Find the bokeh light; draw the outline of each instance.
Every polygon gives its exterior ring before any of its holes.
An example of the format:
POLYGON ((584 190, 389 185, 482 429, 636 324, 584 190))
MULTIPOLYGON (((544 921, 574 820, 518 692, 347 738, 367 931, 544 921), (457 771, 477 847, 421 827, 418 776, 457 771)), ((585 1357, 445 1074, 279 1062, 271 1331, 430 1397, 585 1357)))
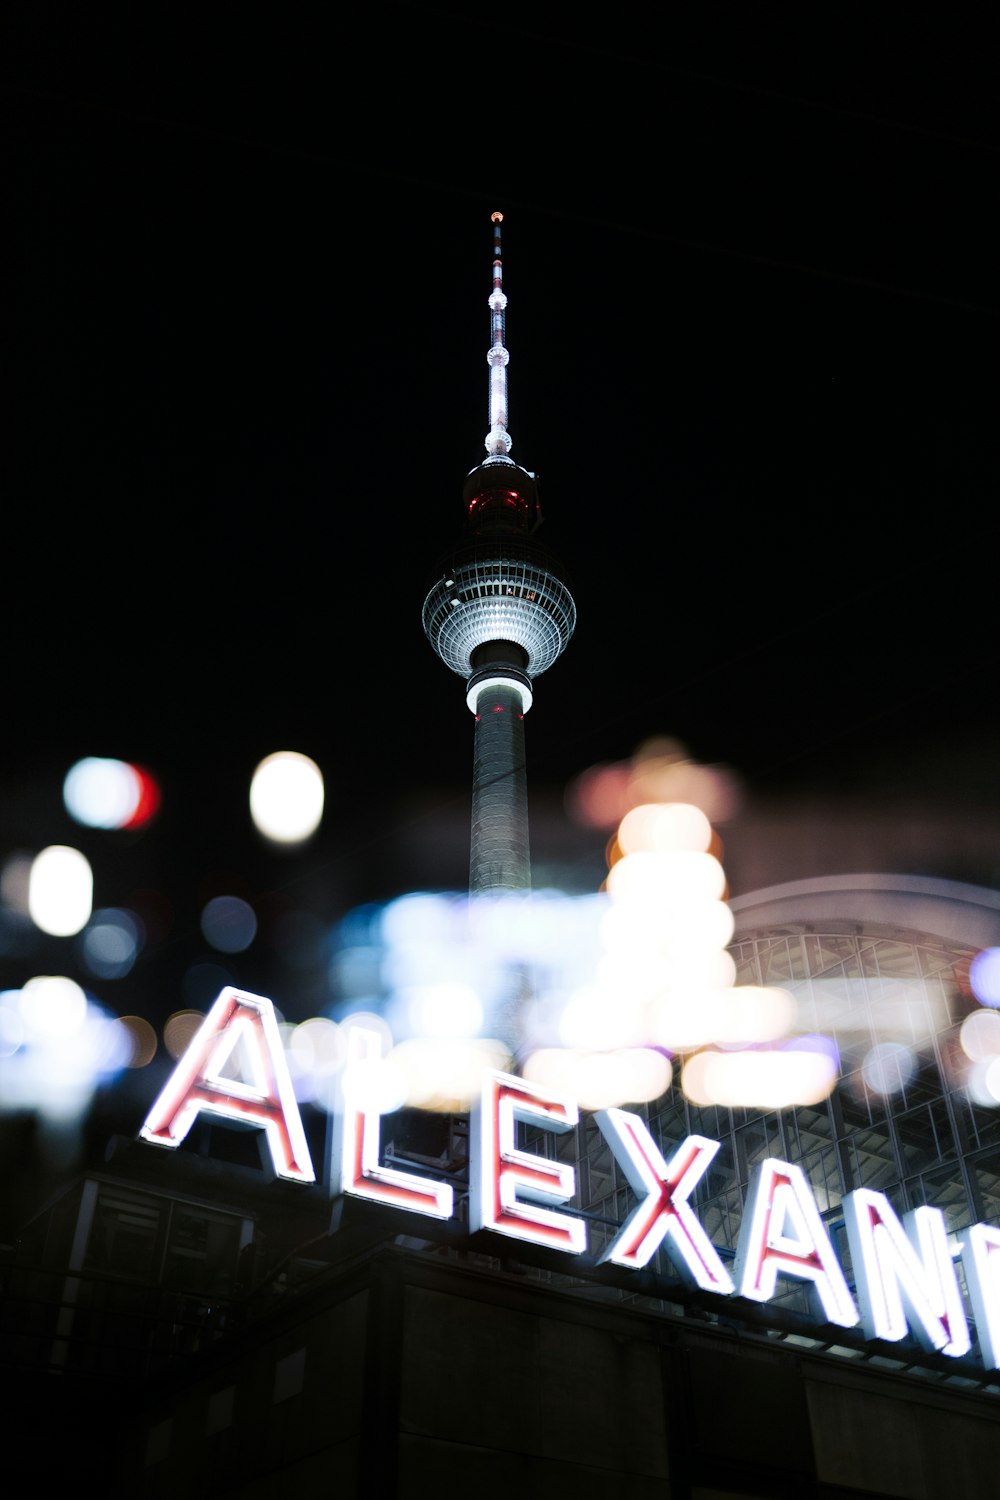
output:
POLYGON ((976 1011, 967 1016, 960 1026, 959 1033, 960 1044, 968 1057, 975 1061, 1000 1055, 1000 1015, 996 1011, 984 1009, 976 1011))
POLYGON ((75 763, 66 775, 63 785, 63 799, 66 809, 74 820, 85 826, 103 829, 135 829, 149 822, 158 810, 161 799, 160 787, 155 777, 145 769, 114 758, 88 757, 75 763))
POLYGON ((97 978, 107 980, 122 978, 132 970, 144 940, 143 927, 137 916, 128 910, 113 908, 105 908, 95 912, 81 934, 80 947, 82 962, 89 972, 97 978))
POLYGON ((2 990, 0 994, 0 1059, 12 1056, 21 1046, 25 1039, 25 1027, 20 1011, 20 990, 2 990))
POLYGON ((399 997, 405 1005, 410 1031, 429 1038, 450 1039, 475 1036, 484 1022, 483 1007, 471 986, 460 983, 439 983, 404 989, 399 997))
POLYGON ((171 1057, 177 1060, 184 1054, 205 1018, 205 1013, 196 1010, 186 1009, 173 1013, 167 1020, 163 1028, 163 1041, 165 1049, 171 1057))
POLYGON ((632 809, 644 804, 690 804, 701 810, 713 825, 730 819, 738 809, 742 792, 736 775, 727 767, 702 765, 692 762, 683 744, 669 737, 656 737, 640 745, 630 761, 589 767, 570 783, 565 798, 569 816, 586 827, 614 829, 632 809))
POLYGON ((480 1098, 484 1070, 492 1069, 506 1071, 512 1066, 510 1053, 500 1040, 468 1037, 414 1037, 400 1042, 392 1050, 389 1060, 405 1089, 404 1102, 408 1107, 444 1113, 456 1113, 468 1110, 480 1098))
POLYGON ((861 1070, 865 1084, 871 1092, 888 1098, 902 1092, 917 1072, 917 1060, 912 1049, 904 1043, 889 1040, 876 1043, 865 1055, 861 1070))
POLYGON ((982 950, 972 959, 969 972, 969 981, 972 991, 981 1004, 993 1007, 1000 1007, 1000 948, 991 947, 982 950))
POLYGON ((145 1018, 133 1014, 119 1017, 118 1024, 127 1036, 129 1051, 125 1066, 132 1069, 142 1068, 152 1062, 158 1049, 158 1044, 155 1030, 145 1018))
POLYGON ((91 917, 93 894, 93 876, 89 862, 81 852, 68 846, 53 845, 41 851, 33 860, 30 871, 28 893, 28 909, 32 920, 39 929, 53 936, 72 936, 81 931, 91 917))
POLYGON ((31 1040, 65 1039, 78 1033, 86 1020, 87 998, 81 987, 73 980, 65 976, 37 976, 26 981, 21 990, 20 1007, 27 1038, 31 1040))
POLYGON ((973 1062, 966 1079, 966 1090, 973 1103, 989 1108, 994 1108, 1000 1104, 1000 1056, 987 1055, 973 1062))
POLYGON ((682 1072, 682 1086, 687 1099, 701 1107, 715 1105, 773 1110, 816 1104, 830 1095, 839 1076, 836 1050, 816 1037, 814 1046, 800 1045, 767 1049, 750 1049, 739 1051, 717 1051, 709 1049, 696 1053, 685 1062, 682 1072))
POLYGON ((266 839, 278 844, 297 844, 310 837, 321 824, 324 806, 324 783, 322 774, 316 763, 306 755, 293 751, 278 751, 264 758, 255 769, 250 784, 250 811, 255 826, 266 839))
POLYGON ((623 817, 617 831, 617 841, 625 854, 641 851, 659 852, 674 851, 707 852, 712 842, 712 826, 702 810, 690 804, 646 804, 635 806, 623 817))
POLYGON ((0 869, 0 901, 6 909, 16 917, 30 919, 29 902, 30 882, 33 856, 23 852, 10 854, 0 869))
POLYGON ((651 1102, 666 1092, 672 1077, 672 1062, 662 1053, 652 1048, 628 1048, 600 1051, 563 1047, 538 1049, 528 1056, 521 1069, 523 1076, 536 1086, 570 1096, 583 1110, 597 1110, 629 1103, 651 1102))
POLYGON ((230 895, 219 895, 209 900, 201 912, 200 923, 202 933, 208 943, 220 952, 237 953, 245 951, 253 942, 257 932, 257 918, 251 906, 241 898, 230 895))

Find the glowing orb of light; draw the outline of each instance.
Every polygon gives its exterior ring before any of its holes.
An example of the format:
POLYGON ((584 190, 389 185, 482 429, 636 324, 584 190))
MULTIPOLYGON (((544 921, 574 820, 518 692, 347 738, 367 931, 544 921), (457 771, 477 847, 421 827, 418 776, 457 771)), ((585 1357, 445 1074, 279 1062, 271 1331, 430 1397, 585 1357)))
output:
POLYGON ((473 1107, 481 1095, 483 1070, 504 1070, 510 1067, 511 1057, 503 1043, 496 1039, 461 1037, 441 1038, 415 1037, 396 1044, 389 1059, 405 1082, 407 1105, 413 1108, 444 1113, 462 1112, 473 1107))
POLYGON ((829 1050, 820 1045, 815 1048, 802 1046, 732 1052, 704 1051, 697 1053, 684 1064, 681 1079, 683 1091, 691 1102, 701 1107, 716 1105, 772 1110, 817 1103, 832 1093, 837 1077, 837 1061, 829 1050))
POLYGON ((986 1058, 993 1058, 1000 1055, 1000 1014, 993 1010, 978 1010, 967 1016, 960 1027, 959 1036, 961 1046, 968 1057, 974 1061, 986 1058))
POLYGON ((916 1074, 917 1068, 916 1058, 909 1047, 899 1042, 881 1042, 872 1047, 865 1056, 861 1069, 863 1078, 870 1091, 885 1096, 890 1096, 901 1092, 916 1074))
POLYGON ((677 851, 708 852, 712 839, 712 826, 702 810, 690 804, 675 803, 669 804, 639 804, 631 809, 622 820, 617 833, 618 842, 625 853, 644 851, 677 851))
POLYGON ((147 770, 124 761, 103 757, 86 757, 75 763, 66 775, 63 785, 63 798, 65 807, 74 820, 85 826, 106 829, 134 829, 150 821, 160 806, 161 794, 157 781, 147 770))
POLYGON ((308 757, 295 751, 278 751, 264 758, 254 770, 250 788, 250 811, 255 826, 264 837, 276 843, 293 844, 302 842, 313 834, 321 822, 324 805, 324 781, 319 767, 308 757))
POLYGON ((101 979, 121 978, 131 971, 143 942, 142 925, 134 914, 124 909, 108 908, 95 912, 82 934, 81 947, 83 962, 92 974, 101 979))
POLYGON ((158 1045, 155 1030, 145 1018, 134 1015, 127 1015, 120 1018, 117 1023, 128 1040, 127 1056, 125 1066, 131 1068, 140 1068, 148 1065, 155 1057, 158 1045))
POLYGON ((29 876, 28 903, 30 918, 39 929, 53 936, 73 936, 84 928, 92 915, 93 877, 90 864, 81 852, 68 846, 54 845, 41 851, 32 862, 29 876))
POLYGON ((37 976, 26 981, 21 991, 20 1008, 28 1036, 40 1040, 61 1039, 74 1036, 82 1029, 87 1017, 87 1002, 85 993, 75 981, 65 976, 37 976))
POLYGON ((993 947, 981 950, 973 959, 970 966, 969 977, 972 990, 981 1004, 1000 1008, 1000 948, 993 947))
POLYGON ((978 1059, 973 1063, 966 1081, 966 1089, 973 1102, 984 1107, 996 1107, 1000 1102, 1000 1057, 993 1055, 978 1059))
POLYGON ((425 1037, 443 1039, 475 1036, 482 1024, 484 1017, 481 1002, 471 986, 459 983, 440 983, 413 987, 400 995, 408 1007, 410 1025, 414 1032, 425 1037))
POLYGON ((216 950, 227 953, 237 953, 245 951, 251 944, 256 936, 258 924, 256 915, 249 904, 236 896, 220 895, 208 901, 201 913, 200 924, 203 936, 216 950))
POLYGON ((536 1086, 570 1095, 584 1110, 596 1110, 633 1103, 649 1102, 663 1095, 671 1083, 673 1064, 663 1053, 651 1048, 625 1048, 602 1052, 564 1048, 539 1048, 524 1061, 522 1075, 536 1086))

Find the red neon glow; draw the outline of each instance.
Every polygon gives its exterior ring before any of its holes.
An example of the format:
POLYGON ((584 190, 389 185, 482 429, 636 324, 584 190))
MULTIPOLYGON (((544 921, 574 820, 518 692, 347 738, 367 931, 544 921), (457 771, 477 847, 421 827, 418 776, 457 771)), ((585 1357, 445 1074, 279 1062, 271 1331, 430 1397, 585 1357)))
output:
POLYGON ((673 1264, 685 1279, 708 1291, 729 1294, 734 1290, 730 1276, 686 1200, 720 1148, 718 1143, 699 1136, 689 1136, 666 1163, 640 1116, 618 1109, 599 1111, 595 1117, 640 1201, 600 1259, 633 1269, 646 1265, 662 1242, 673 1264))
POLYGON ((977 1223, 965 1232, 965 1244, 962 1257, 983 1365, 987 1368, 1000 1368, 1000 1229, 977 1223))
POLYGON ((858 1315, 808 1183, 799 1166, 769 1158, 756 1165, 751 1175, 736 1254, 736 1279, 740 1295, 762 1302, 773 1297, 779 1273, 809 1281, 828 1321, 850 1328, 858 1322, 858 1315))
POLYGON ((868 1189, 858 1189, 845 1196, 843 1207, 864 1331, 868 1337, 899 1341, 911 1329, 922 1346, 954 1357, 964 1354, 972 1345, 942 1211, 925 1204, 905 1214, 901 1222, 884 1194, 868 1189))
POLYGON ((574 1127, 578 1119, 577 1105, 561 1096, 544 1093, 512 1075, 490 1072, 485 1077, 481 1100, 470 1116, 470 1227, 488 1229, 522 1240, 579 1255, 586 1247, 586 1231, 584 1221, 540 1205, 565 1203, 575 1193, 575 1173, 572 1166, 521 1150, 516 1146, 516 1125, 518 1121, 540 1124, 545 1128, 560 1133, 574 1127))
POLYGON ((139 1135, 150 1143, 175 1148, 183 1141, 201 1110, 227 1119, 264 1128, 276 1174, 290 1180, 311 1184, 315 1177, 271 1001, 228 986, 220 993, 150 1111, 139 1135), (240 1043, 254 1080, 248 1083, 221 1075, 240 1043))
POLYGON ((451 1218, 453 1208, 453 1190, 448 1183, 439 1183, 380 1164, 380 1115, 376 1108, 366 1107, 363 1098, 353 1098, 351 1071, 377 1064, 382 1056, 379 1034, 359 1026, 349 1031, 345 1081, 345 1103, 335 1120, 333 1156, 333 1190, 441 1219, 451 1218))

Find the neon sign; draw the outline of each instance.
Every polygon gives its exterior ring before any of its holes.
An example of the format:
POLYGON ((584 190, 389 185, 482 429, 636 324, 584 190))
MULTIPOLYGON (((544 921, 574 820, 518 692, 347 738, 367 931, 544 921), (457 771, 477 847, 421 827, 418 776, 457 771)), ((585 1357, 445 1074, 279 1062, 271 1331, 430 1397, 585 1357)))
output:
MULTIPOLYGON (((955 1262, 961 1259, 983 1367, 1000 1370, 1000 1228, 973 1224, 954 1247, 941 1210, 925 1205, 899 1218, 884 1194, 862 1187, 845 1195, 842 1205, 856 1287, 853 1297, 810 1186, 800 1166, 769 1157, 755 1167, 749 1183, 731 1276, 688 1200, 720 1147, 702 1135, 687 1136, 666 1160, 639 1115, 612 1107, 594 1116, 638 1201, 597 1262, 641 1270, 661 1246, 685 1284, 724 1298, 735 1295, 766 1305, 777 1293, 779 1276, 806 1283, 817 1320, 849 1329, 860 1325, 865 1338, 895 1342, 912 1333, 924 1349, 952 1357, 965 1356, 973 1347, 955 1262)), ((316 1180, 272 1004, 264 997, 231 988, 223 989, 150 1111, 139 1136, 152 1144, 176 1149, 202 1112, 262 1128, 277 1176, 306 1185, 316 1180)), ((574 1100, 500 1071, 486 1070, 478 1102, 470 1112, 469 1227, 576 1256, 587 1253, 587 1222, 566 1208, 576 1191, 573 1165, 531 1152, 518 1144, 518 1122, 559 1135, 579 1123, 574 1100)), ((442 1221, 454 1217, 452 1185, 381 1163, 381 1113, 364 1087, 364 1075, 382 1055, 379 1035, 360 1026, 351 1030, 341 1106, 334 1119, 330 1190, 442 1221)))

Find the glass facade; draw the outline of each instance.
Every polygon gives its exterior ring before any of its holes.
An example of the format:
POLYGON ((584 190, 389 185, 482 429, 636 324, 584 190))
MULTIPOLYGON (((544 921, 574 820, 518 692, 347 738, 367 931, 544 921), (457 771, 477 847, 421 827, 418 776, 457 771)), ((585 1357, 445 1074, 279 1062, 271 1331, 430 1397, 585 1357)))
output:
MULTIPOLYGON (((994 893, 968 892, 986 902, 985 927, 977 898, 956 922, 954 901, 961 888, 951 887, 936 925, 947 930, 941 935, 877 921, 866 931, 864 921, 835 914, 846 906, 833 892, 826 922, 811 912, 808 921, 783 915, 795 907, 794 892, 783 898, 780 924, 754 922, 752 911, 740 921, 731 948, 740 985, 780 985, 796 996, 799 1030, 822 1033, 837 1042, 841 1076, 831 1096, 817 1103, 773 1111, 693 1105, 681 1090, 678 1069, 669 1090, 653 1103, 625 1106, 643 1118, 666 1160, 685 1135, 698 1133, 721 1144, 690 1200, 706 1232, 726 1263, 734 1259, 748 1185, 753 1167, 769 1156, 801 1166, 853 1291, 851 1261, 841 1205, 845 1194, 860 1187, 884 1193, 899 1217, 924 1204, 940 1210, 955 1244, 972 1223, 1000 1224, 1000 1105, 988 1103, 970 1085, 973 1063, 961 1044, 961 1024, 979 1008, 966 983, 970 963, 988 937, 997 912, 994 893)), ((631 1187, 592 1116, 584 1116, 576 1134, 579 1191, 595 1254, 600 1254, 636 1202, 631 1187)), ((781 1274, 768 1308, 809 1315, 809 1283, 781 1274)), ((661 1247, 649 1268, 676 1285, 676 1273, 661 1247)), ((564 1154, 568 1146, 534 1132, 532 1149, 564 1154)), ((903 914, 909 893, 891 892, 895 915, 903 914)), ((884 907, 886 881, 873 904, 884 907)))

